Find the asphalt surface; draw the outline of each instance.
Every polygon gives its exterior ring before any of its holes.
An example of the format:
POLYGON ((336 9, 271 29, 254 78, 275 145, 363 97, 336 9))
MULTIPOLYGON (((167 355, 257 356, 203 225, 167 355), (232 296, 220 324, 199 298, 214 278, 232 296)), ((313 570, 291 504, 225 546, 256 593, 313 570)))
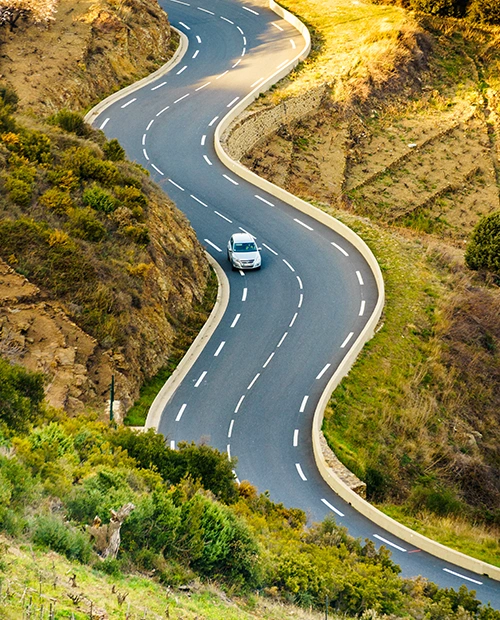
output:
POLYGON ((227 171, 217 160, 213 147, 214 128, 236 102, 296 55, 304 43, 297 31, 261 4, 225 0, 190 2, 167 0, 161 2, 173 25, 186 34, 190 44, 184 57, 169 73, 107 107, 93 123, 110 137, 117 137, 131 159, 141 163, 188 217, 201 243, 227 272, 231 290, 229 305, 215 333, 164 410, 159 428, 173 447, 180 441, 204 441, 238 459, 235 472, 239 480, 248 480, 262 492, 268 490, 272 500, 304 509, 312 522, 333 514, 339 524, 347 526, 350 533, 389 547, 404 576, 422 575, 444 587, 458 588, 463 584, 476 591, 478 598, 500 610, 500 584, 432 557, 371 523, 333 493, 316 470, 311 445, 311 427, 313 411, 330 377, 365 325, 376 304, 379 292, 367 263, 349 243, 334 232, 227 171), (261 271, 232 272, 226 257, 226 244, 232 232, 249 231, 262 249, 263 263, 261 271))

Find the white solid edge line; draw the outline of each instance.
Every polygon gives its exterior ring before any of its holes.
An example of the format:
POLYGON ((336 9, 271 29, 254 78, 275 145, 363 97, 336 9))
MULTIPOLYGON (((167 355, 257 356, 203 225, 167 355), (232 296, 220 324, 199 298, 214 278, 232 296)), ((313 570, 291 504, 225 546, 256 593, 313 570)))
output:
POLYGON ((322 498, 321 501, 329 508, 338 515, 342 517, 343 517, 346 515, 336 508, 329 502, 326 499, 322 498))
POLYGON ((407 549, 404 548, 396 544, 377 534, 374 534, 373 537, 388 545, 389 545, 402 552, 407 552, 407 549))

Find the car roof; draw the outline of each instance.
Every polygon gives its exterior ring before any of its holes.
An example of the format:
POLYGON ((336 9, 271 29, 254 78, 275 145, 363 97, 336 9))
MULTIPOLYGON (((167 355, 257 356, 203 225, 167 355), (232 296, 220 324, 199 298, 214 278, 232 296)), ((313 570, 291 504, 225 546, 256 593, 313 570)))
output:
POLYGON ((238 243, 242 243, 255 242, 255 240, 253 236, 247 233, 236 233, 232 235, 233 241, 233 242, 238 243))

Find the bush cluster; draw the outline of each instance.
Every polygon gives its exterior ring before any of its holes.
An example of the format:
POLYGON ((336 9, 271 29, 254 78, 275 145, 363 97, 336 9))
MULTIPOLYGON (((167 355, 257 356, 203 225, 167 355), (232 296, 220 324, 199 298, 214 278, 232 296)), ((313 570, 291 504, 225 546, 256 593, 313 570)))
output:
POLYGON ((500 24, 500 5, 497 0, 392 0, 391 4, 397 4, 410 9, 439 16, 448 17, 466 17, 476 22, 491 24, 500 24))

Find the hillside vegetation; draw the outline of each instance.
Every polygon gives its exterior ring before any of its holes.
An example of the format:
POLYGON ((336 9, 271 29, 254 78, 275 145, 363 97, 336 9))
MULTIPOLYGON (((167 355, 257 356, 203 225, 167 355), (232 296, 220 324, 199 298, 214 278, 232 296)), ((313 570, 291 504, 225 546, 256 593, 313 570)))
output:
POLYGON ((39 377, 7 364, 0 364, 0 402, 11 402, 11 409, 26 414, 3 417, 0 426, 0 526, 5 535, 0 544, 0 609, 2 618, 96 618, 194 618, 200 613, 203 618, 314 617, 282 605, 294 603, 306 609, 321 611, 327 601, 332 613, 372 618, 378 615, 438 619, 499 620, 500 612, 481 605, 464 586, 458 592, 442 590, 422 579, 404 580, 384 547, 377 551, 372 541, 354 540, 331 519, 305 529, 305 513, 272 502, 246 482, 236 485, 233 472, 236 462, 208 446, 181 443, 176 451, 169 448, 164 437, 152 431, 137 434, 129 429, 97 421, 95 415, 68 418, 65 414, 43 406, 39 377), (237 596, 238 606, 228 602, 237 596))
MULTIPOLYGON (((464 264, 464 251, 475 227, 491 214, 491 232, 499 206, 499 143, 500 61, 497 28, 409 12, 399 7, 332 0, 328 2, 291 0, 284 4, 312 26, 314 53, 289 77, 255 104, 254 113, 327 82, 329 91, 318 110, 307 118, 284 126, 258 144, 241 160, 254 171, 319 206, 360 231, 375 252, 385 276, 387 300, 380 330, 362 353, 357 364, 333 395, 325 417, 324 433, 337 456, 367 484, 368 497, 396 517, 436 539, 500 565, 499 529, 500 525, 500 388, 500 296, 495 275, 496 258, 490 259, 491 272, 474 273, 464 264)), ((498 233, 490 238, 492 251, 498 253, 498 233)))

